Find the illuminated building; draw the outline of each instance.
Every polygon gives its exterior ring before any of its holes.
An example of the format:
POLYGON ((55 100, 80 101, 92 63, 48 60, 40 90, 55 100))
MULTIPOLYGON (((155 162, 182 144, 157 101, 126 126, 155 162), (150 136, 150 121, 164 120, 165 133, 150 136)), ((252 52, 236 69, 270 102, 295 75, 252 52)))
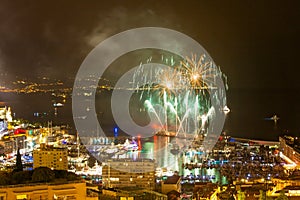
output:
POLYGON ((8 122, 12 122, 11 109, 12 108, 8 107, 4 106, 6 107, 0 107, 0 119, 5 120, 8 122))
POLYGON ((144 188, 150 190, 154 190, 155 176, 155 164, 154 160, 147 159, 143 159, 135 161, 128 159, 118 159, 114 160, 107 160, 105 164, 102 169, 102 174, 103 186, 107 188, 135 187, 144 188))
POLYGON ((68 152, 66 148, 62 148, 50 146, 46 146, 45 144, 41 144, 40 148, 33 151, 33 168, 42 167, 47 167, 51 169, 60 170, 68 170, 68 157, 67 159, 68 152))
POLYGON ((18 148, 20 149, 24 149, 26 148, 28 144, 26 140, 26 136, 24 135, 15 135, 11 137, 6 137, 5 135, 3 142, 4 140, 4 153, 6 154, 15 153, 18 148))
POLYGON ((11 122, 12 122, 11 110, 10 107, 6 107, 7 106, 3 107, 0 107, 0 133, 6 130, 7 130, 8 126, 8 123, 11 122))
POLYGON ((299 150, 294 147, 294 139, 295 138, 286 136, 284 137, 279 137, 280 147, 280 148, 285 156, 286 155, 289 158, 299 166, 300 164, 300 154, 299 150))
POLYGON ((41 184, 19 185, 15 185, 0 187, 0 200, 9 200, 14 199, 18 200, 37 199, 43 200, 48 199, 60 200, 64 199, 73 200, 80 199, 93 200, 97 200, 98 198, 97 196, 91 197, 87 197, 87 190, 86 183, 79 181, 81 182, 75 182, 63 184, 41 184))

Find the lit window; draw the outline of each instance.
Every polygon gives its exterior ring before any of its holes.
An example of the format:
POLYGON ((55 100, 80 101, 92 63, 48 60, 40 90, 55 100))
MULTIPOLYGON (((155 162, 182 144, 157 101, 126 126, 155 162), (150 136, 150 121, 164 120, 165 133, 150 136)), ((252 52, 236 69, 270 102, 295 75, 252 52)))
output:
POLYGON ((25 199, 26 200, 27 199, 27 195, 26 194, 22 194, 20 195, 16 195, 16 199, 19 200, 24 200, 25 199))

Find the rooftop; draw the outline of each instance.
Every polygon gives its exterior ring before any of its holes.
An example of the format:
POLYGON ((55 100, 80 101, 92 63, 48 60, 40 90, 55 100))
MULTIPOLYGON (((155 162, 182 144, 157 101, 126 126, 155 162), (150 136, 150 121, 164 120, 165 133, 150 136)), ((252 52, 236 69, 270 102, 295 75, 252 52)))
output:
POLYGON ((177 184, 178 180, 179 182, 180 176, 174 175, 169 177, 164 181, 164 184, 177 184))

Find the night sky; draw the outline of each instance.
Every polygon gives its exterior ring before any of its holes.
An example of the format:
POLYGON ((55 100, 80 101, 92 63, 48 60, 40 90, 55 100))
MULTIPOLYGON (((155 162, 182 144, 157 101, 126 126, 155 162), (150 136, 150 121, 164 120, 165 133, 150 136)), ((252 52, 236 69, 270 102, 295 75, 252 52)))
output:
MULTIPOLYGON (((46 76, 62 80, 71 86, 78 69, 84 59, 95 46, 108 37, 117 33, 133 28, 149 26, 170 28, 186 34, 198 41, 207 51, 227 76, 229 88, 227 95, 227 101, 231 111, 226 121, 224 129, 228 134, 241 137, 277 140, 279 134, 285 132, 300 134, 300 81, 299 77, 300 15, 300 1, 205 1, 111 1, 90 1, 78 3, 74 1, 1 1, 0 12, 0 74, 8 74, 2 79, 13 79, 17 76, 32 79, 38 76, 46 76), (263 120, 276 114, 280 117, 277 127, 270 121, 263 120)), ((4 94, 0 94, 0 101, 6 100, 4 94)))

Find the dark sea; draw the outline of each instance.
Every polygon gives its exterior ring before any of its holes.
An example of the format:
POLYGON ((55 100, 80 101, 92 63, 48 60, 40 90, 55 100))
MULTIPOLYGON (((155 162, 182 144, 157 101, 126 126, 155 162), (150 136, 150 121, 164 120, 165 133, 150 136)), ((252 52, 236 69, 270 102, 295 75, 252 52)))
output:
MULTIPOLYGON (((232 89, 227 92, 227 104, 231 111, 228 115, 223 130, 229 135, 242 138, 247 138, 277 141, 280 134, 288 134, 300 136, 300 98, 299 91, 270 89, 266 90, 258 89, 238 90, 240 89, 232 89), (273 120, 267 120, 275 114, 280 118, 276 125, 273 120)), ((30 121, 46 123, 51 120, 54 124, 67 124, 74 128, 72 113, 72 102, 70 96, 65 99, 64 106, 57 108, 57 115, 55 115, 55 109, 53 105, 59 101, 49 93, 17 94, 15 93, 0 93, 0 98, 1 106, 5 105, 10 106, 15 118, 22 118, 30 121), (41 113, 38 117, 33 113, 41 113)), ((113 130, 115 124, 110 111, 110 99, 111 91, 105 91, 96 96, 96 107, 98 119, 103 129, 108 135, 113 134, 113 130)))

